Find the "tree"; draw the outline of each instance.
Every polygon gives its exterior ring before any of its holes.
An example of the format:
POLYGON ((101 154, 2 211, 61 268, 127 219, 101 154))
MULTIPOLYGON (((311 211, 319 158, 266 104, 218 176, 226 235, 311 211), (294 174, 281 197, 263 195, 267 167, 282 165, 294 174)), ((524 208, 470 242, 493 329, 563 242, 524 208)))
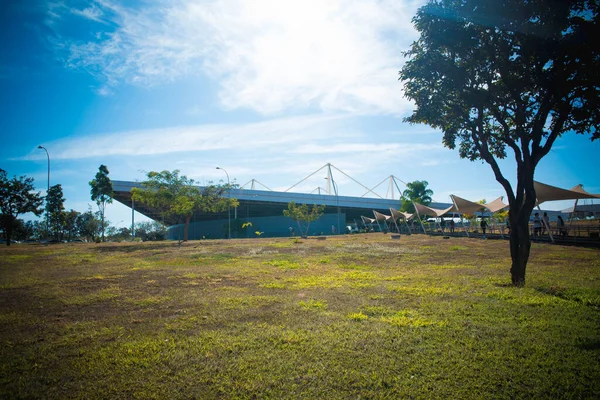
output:
POLYGON ((406 120, 411 123, 424 123, 443 131, 443 144, 450 149, 458 149, 460 156, 472 161, 481 160, 490 165, 496 179, 505 189, 509 203, 511 270, 512 284, 523 287, 530 250, 528 222, 537 198, 533 184, 535 170, 541 159, 548 154, 557 138, 568 132, 591 135, 592 140, 599 138, 600 112, 599 80, 600 62, 598 3, 592 0, 556 1, 549 3, 543 0, 431 0, 419 9, 412 21, 421 36, 405 54, 409 59, 400 72, 400 79, 404 81, 405 96, 415 102, 416 108, 406 120), (513 153, 517 166, 516 187, 505 177, 497 161, 507 157, 507 150, 513 153))
POLYGON ((154 221, 146 221, 142 222, 135 223, 135 238, 144 241, 159 241, 165 239, 165 227, 158 222, 154 221))
POLYGON ((81 213, 72 209, 69 211, 63 211, 63 217, 62 215, 63 225, 63 234, 66 233, 68 239, 66 240, 70 241, 73 239, 73 235, 76 234, 76 226, 77 220, 81 214, 81 213))
POLYGON ((413 203, 414 202, 425 205, 429 205, 432 201, 433 191, 427 188, 429 182, 425 181, 416 181, 412 182, 409 182, 406 184, 407 188, 403 192, 401 197, 402 203, 401 211, 413 213, 415 212, 415 209, 413 203))
POLYGON ((308 236, 309 229, 310 223, 319 219, 323 214, 325 209, 325 205, 313 205, 311 209, 307 204, 296 205, 296 203, 292 201, 293 202, 288 203, 288 209, 283 211, 283 215, 287 217, 291 218, 297 222, 302 237, 308 236), (301 222, 305 223, 304 228, 301 223, 301 222))
POLYGON ((133 199, 156 209, 164 219, 182 219, 185 224, 183 241, 187 241, 189 224, 194 212, 214 213, 226 210, 232 206, 236 207, 239 203, 237 199, 224 197, 225 193, 231 189, 233 185, 208 185, 201 188, 197 186, 195 181, 179 174, 180 170, 158 172, 152 171, 147 174, 147 180, 142 183, 143 188, 132 188, 132 195, 133 199))
POLYGON ((94 179, 89 182, 91 189, 91 199, 96 202, 97 205, 100 212, 101 220, 101 227, 102 241, 104 241, 105 225, 105 208, 107 204, 111 204, 113 201, 114 194, 112 182, 108 176, 109 172, 105 165, 100 165, 99 170, 96 174, 94 179))
POLYGON ((48 192, 46 200, 46 208, 47 210, 50 228, 54 233, 55 239, 59 240, 63 225, 64 223, 63 216, 65 198, 63 196, 62 186, 59 184, 51 186, 48 192))
POLYGON ((33 185, 34 179, 26 176, 16 177, 9 179, 5 170, 0 169, 0 210, 1 220, 5 234, 7 247, 9 246, 15 221, 19 215, 30 212, 38 216, 43 212, 42 203, 43 205, 43 199, 39 192, 36 193, 33 185))
POLYGON ((97 236, 100 232, 101 222, 98 214, 93 212, 90 206, 87 212, 78 215, 75 224, 75 230, 79 236, 85 237, 88 242, 94 242, 97 236))

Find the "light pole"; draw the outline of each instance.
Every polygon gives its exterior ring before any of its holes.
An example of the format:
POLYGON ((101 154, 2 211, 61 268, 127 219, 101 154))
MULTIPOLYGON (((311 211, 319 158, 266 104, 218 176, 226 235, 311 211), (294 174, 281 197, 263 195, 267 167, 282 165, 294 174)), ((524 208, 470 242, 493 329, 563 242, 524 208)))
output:
POLYGON ((46 224, 46 241, 48 241, 49 237, 49 214, 48 201, 48 197, 50 185, 50 159, 49 154, 46 148, 40 145, 39 144, 38 149, 42 149, 46 152, 47 156, 47 185, 46 206, 46 213, 47 217, 46 224))
POLYGON ((216 169, 218 169, 224 171, 226 174, 228 182, 228 239, 231 239, 231 229, 230 210, 229 200, 230 196, 230 181, 229 176, 226 170, 222 168, 217 166, 216 169))

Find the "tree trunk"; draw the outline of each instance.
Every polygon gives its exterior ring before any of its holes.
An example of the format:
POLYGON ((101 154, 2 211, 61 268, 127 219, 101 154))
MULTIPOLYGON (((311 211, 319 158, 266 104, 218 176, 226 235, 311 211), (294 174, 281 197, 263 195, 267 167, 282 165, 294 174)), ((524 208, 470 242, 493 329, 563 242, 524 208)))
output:
POLYGON ((510 271, 513 285, 520 287, 525 286, 526 267, 530 252, 531 245, 529 235, 528 218, 514 218, 514 222, 511 217, 510 246, 512 265, 510 271))
POLYGON ((13 218, 12 215, 6 215, 5 218, 7 222, 6 226, 5 227, 6 245, 10 247, 11 242, 13 222, 13 218))
POLYGON ((189 223, 190 225, 191 216, 187 216, 185 220, 184 231, 184 236, 183 241, 188 241, 189 223))
POLYGON ((101 225, 102 237, 101 241, 104 242, 105 242, 105 238, 104 233, 105 229, 104 224, 104 212, 101 212, 101 225))
POLYGON ((513 204, 510 204, 509 217, 511 229, 510 234, 510 246, 512 265, 510 270, 511 274, 512 284, 518 287, 525 286, 526 267, 529 259, 531 244, 529 230, 529 220, 535 204, 536 195, 533 184, 533 168, 529 171, 524 168, 520 168, 519 184, 517 190, 518 194, 513 204))

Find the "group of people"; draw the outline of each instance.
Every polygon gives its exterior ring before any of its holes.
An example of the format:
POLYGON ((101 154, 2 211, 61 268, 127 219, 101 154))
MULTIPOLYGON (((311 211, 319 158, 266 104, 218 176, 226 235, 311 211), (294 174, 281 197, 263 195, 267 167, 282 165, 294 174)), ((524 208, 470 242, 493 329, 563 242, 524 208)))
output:
MULTIPOLYGON (((549 218, 546 212, 543 213, 543 217, 541 220, 539 213, 534 213, 533 226, 533 230, 532 235, 533 239, 539 238, 546 233, 546 231, 550 232, 551 227, 549 218)), ((561 236, 567 236, 567 232, 565 224, 563 218, 559 215, 557 218, 557 233, 561 236)))

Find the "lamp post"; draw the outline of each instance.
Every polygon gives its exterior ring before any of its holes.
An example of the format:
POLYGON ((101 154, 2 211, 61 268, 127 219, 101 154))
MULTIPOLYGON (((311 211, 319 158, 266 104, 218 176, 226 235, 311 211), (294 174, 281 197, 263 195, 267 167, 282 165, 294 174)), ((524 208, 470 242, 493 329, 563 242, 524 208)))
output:
POLYGON ((230 210, 229 200, 230 196, 230 181, 229 176, 226 170, 222 168, 217 166, 216 169, 218 169, 224 171, 226 174, 228 182, 228 239, 231 239, 231 229, 230 210))
POLYGON ((40 145, 39 144, 38 149, 42 149, 46 152, 47 156, 47 185, 46 206, 46 214, 47 218, 46 223, 46 241, 48 241, 49 237, 49 220, 48 197, 50 185, 50 159, 49 154, 46 148, 40 145))

